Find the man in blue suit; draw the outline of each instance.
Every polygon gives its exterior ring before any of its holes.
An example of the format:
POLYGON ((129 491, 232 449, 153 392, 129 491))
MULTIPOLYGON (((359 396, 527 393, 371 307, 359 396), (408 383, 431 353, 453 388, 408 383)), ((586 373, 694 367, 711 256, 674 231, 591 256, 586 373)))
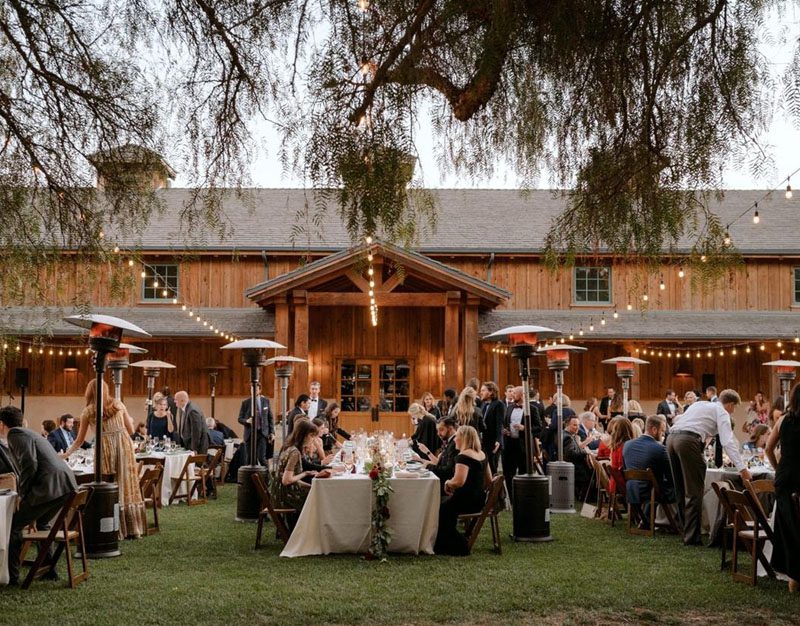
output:
POLYGON ((74 417, 69 414, 65 414, 60 417, 59 423, 59 427, 53 430, 48 436, 48 440, 57 453, 61 453, 67 450, 71 446, 75 439, 74 430, 74 417))
MULTIPOLYGON (((626 470, 642 470, 651 469, 655 477, 660 493, 659 502, 663 504, 676 502, 674 482, 668 453, 662 442, 666 429, 666 421, 663 415, 657 415, 646 418, 645 433, 638 438, 625 443, 623 450, 624 465, 626 470)), ((650 495, 648 485, 641 481, 627 481, 626 485, 628 502, 632 504, 639 504, 646 502, 643 512, 644 520, 649 519, 649 501, 650 495)))
POLYGON ((244 425, 244 444, 249 460, 252 413, 255 412, 255 417, 257 437, 256 441, 258 462, 263 466, 267 466, 267 459, 272 457, 273 453, 274 433, 274 422, 269 400, 261 394, 261 386, 259 382, 256 387, 256 400, 255 411, 252 411, 252 398, 247 398, 242 402, 238 419, 239 423, 244 425))

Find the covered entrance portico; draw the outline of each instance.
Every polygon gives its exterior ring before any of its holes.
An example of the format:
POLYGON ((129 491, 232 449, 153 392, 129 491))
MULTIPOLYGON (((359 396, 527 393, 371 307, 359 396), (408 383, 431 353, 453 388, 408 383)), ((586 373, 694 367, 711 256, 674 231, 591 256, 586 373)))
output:
POLYGON ((411 430, 406 409, 427 390, 439 398, 446 387, 463 387, 463 381, 479 373, 478 313, 494 308, 510 298, 510 293, 415 252, 377 241, 336 253, 248 289, 246 295, 264 309, 275 311, 275 340, 289 347, 289 354, 307 359, 309 364, 297 368, 290 387, 291 398, 307 391, 310 380, 320 381, 323 397, 335 400, 342 408, 342 425, 346 428, 385 429, 399 434, 411 430), (369 310, 371 288, 378 306, 378 324, 371 325, 369 310), (375 272, 367 276, 367 255, 375 272))

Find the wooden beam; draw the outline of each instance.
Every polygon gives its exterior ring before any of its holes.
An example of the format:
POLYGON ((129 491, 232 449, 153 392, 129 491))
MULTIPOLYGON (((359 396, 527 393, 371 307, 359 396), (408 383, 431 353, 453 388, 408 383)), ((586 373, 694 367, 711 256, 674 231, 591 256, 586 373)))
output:
MULTIPOLYGON (((275 304, 275 341, 287 347, 287 350, 291 350, 292 346, 290 342, 290 319, 289 306, 285 295, 277 300, 275 304)), ((278 418, 278 411, 284 412, 286 409, 280 406, 280 387, 278 378, 275 376, 273 388, 273 400, 272 405, 276 421, 278 418)))
POLYGON ((362 292, 367 293, 370 288, 367 280, 362 276, 353 270, 349 270, 346 275, 356 287, 358 287, 362 292))
POLYGON ((404 282, 405 276, 405 272, 396 272, 386 280, 382 285, 381 292, 389 293, 404 282))
MULTIPOLYGON (((309 355, 309 326, 308 305, 305 291, 296 289, 293 293, 294 319, 294 345, 293 356, 308 359, 309 355)), ((291 380, 293 397, 307 392, 309 363, 298 363, 294 369, 294 373, 291 380)))
MULTIPOLYGON (((376 301, 379 307, 444 307, 447 303, 447 297, 445 293, 390 293, 376 292, 376 301)), ((312 306, 369 306, 370 300, 367 293, 358 293, 348 292, 344 293, 334 292, 307 292, 307 305, 312 306)))
POLYGON ((465 310, 464 308, 463 341, 464 365, 464 381, 468 380, 473 377, 478 377, 478 354, 479 348, 478 325, 478 309, 480 302, 480 298, 476 296, 468 295, 465 310))
POLYGON ((456 291, 446 293, 447 298, 445 310, 444 331, 444 350, 445 368, 443 384, 444 388, 452 387, 458 391, 460 382, 459 369, 459 333, 460 293, 456 291))

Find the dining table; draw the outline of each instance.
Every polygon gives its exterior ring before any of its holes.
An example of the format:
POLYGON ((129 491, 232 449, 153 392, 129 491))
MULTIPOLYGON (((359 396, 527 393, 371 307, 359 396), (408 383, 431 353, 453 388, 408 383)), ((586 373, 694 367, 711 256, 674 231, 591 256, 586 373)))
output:
POLYGON ((0 494, 0 585, 6 586, 9 582, 8 561, 9 545, 12 526, 12 522, 17 496, 16 491, 6 490, 0 494))
MULTIPOLYGON (((372 533, 371 518, 374 502, 371 479, 367 475, 346 473, 328 478, 315 478, 296 524, 281 556, 292 557, 340 553, 366 553, 369 547, 372 533)), ((395 553, 432 554, 437 532, 440 500, 440 481, 434 474, 389 478, 392 489, 388 504, 390 515, 387 523, 391 534, 388 550, 395 553)))
MULTIPOLYGON (((191 451, 183 450, 177 450, 175 451, 151 451, 136 455, 136 460, 151 459, 159 459, 163 461, 164 467, 161 483, 161 500, 162 506, 168 506, 173 490, 173 480, 179 477, 187 459, 193 454, 191 451)), ((184 480, 178 487, 178 495, 186 494, 186 484, 184 480)), ((194 475, 194 464, 189 465, 189 476, 194 475)))

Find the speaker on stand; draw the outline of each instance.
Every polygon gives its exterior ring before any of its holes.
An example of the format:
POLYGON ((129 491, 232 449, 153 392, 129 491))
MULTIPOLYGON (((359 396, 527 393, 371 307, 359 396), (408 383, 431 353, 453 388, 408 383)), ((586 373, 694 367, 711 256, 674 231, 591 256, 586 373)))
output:
POLYGON ((29 385, 29 368, 16 368, 15 373, 15 386, 21 390, 21 403, 20 410, 24 415, 25 409, 25 404, 26 390, 29 385))

